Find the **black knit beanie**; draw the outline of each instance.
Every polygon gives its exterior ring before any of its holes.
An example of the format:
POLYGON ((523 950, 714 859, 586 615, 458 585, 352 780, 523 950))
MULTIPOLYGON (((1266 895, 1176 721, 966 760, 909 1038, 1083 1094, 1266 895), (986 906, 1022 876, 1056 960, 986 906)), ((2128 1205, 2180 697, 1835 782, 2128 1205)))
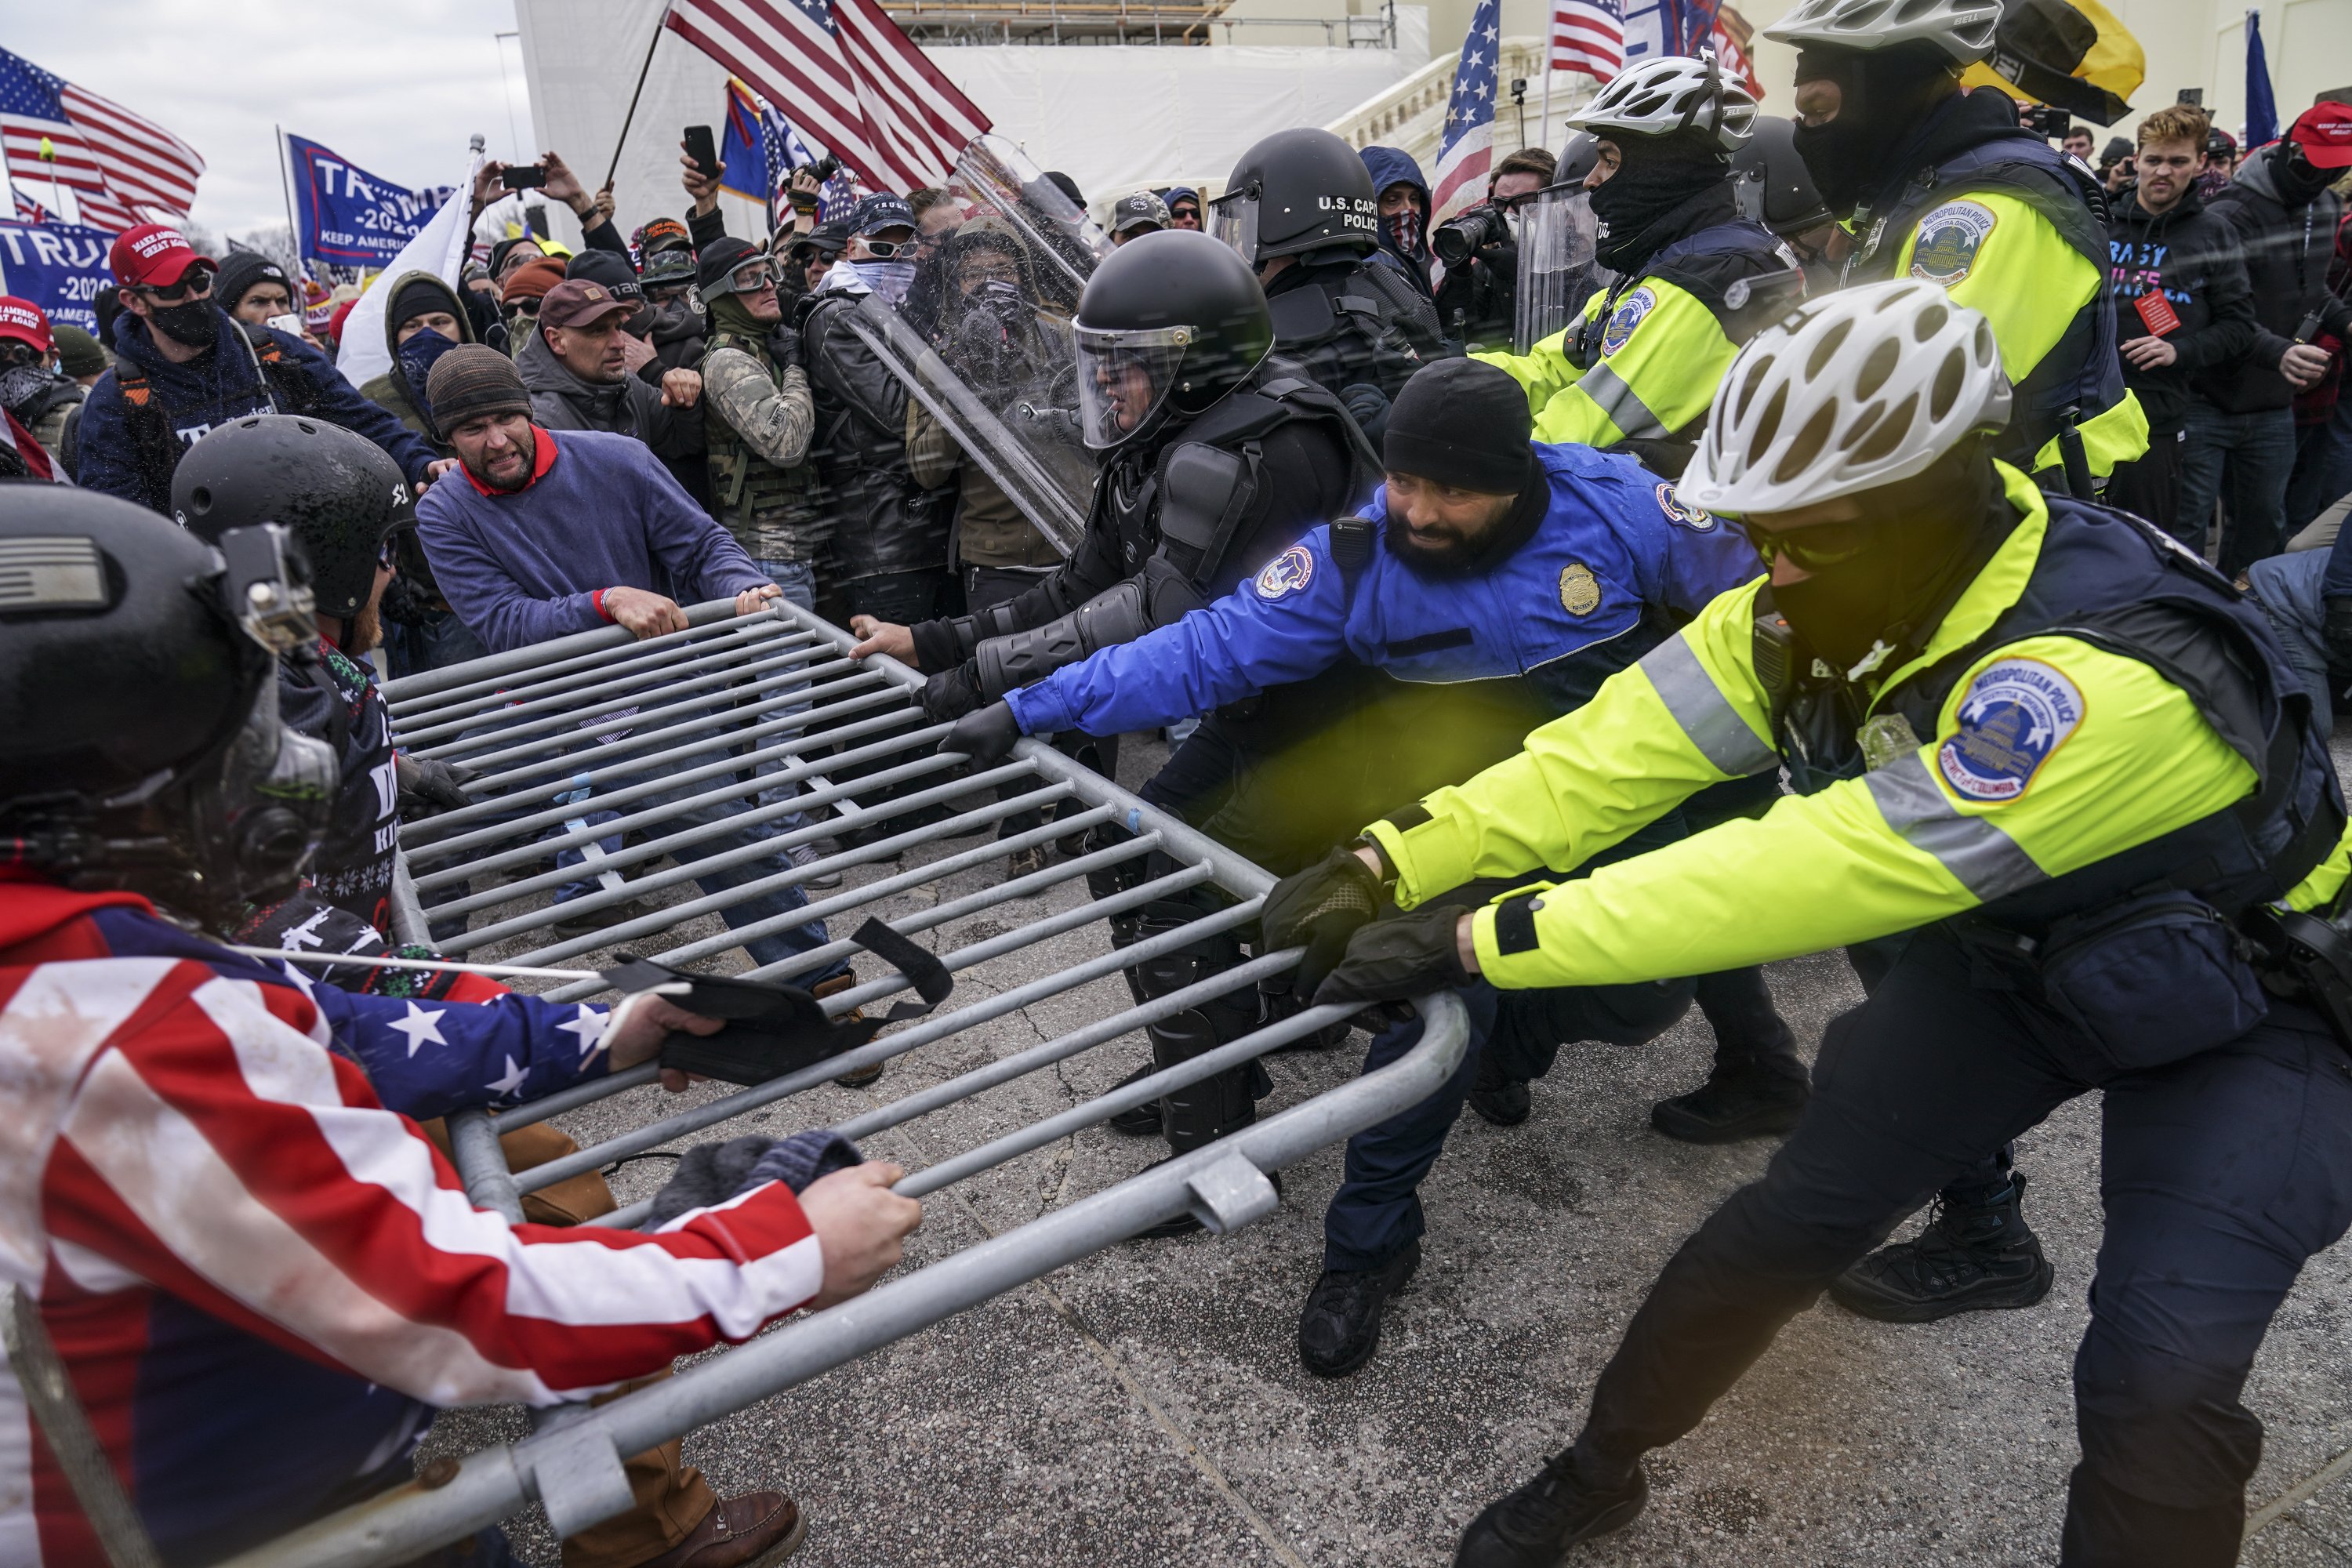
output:
POLYGON ((1397 393, 1389 414, 1383 443, 1386 468, 1462 489, 1497 495, 1516 495, 1523 489, 1533 468, 1529 446, 1532 420, 1525 391, 1505 371, 1475 360, 1450 359, 1425 365, 1397 393))
POLYGON ((415 316, 436 312, 459 314, 450 290, 436 278, 417 277, 406 282, 394 297, 385 317, 394 330, 415 316))
POLYGON ((230 253, 220 268, 214 282, 215 297, 222 309, 233 311, 244 294, 264 281, 273 282, 287 289, 289 299, 299 305, 301 291, 291 284, 282 268, 268 257, 249 250, 230 253))

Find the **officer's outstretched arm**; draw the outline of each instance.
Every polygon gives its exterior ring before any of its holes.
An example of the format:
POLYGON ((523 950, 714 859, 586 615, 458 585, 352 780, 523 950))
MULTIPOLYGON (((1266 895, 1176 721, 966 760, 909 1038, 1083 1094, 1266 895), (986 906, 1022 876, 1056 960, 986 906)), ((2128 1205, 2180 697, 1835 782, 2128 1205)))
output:
POLYGON ((2207 725, 2188 698, 2147 666, 2061 637, 2022 641, 1985 658, 1955 689, 1933 740, 1887 767, 1807 796, 1782 797, 1762 819, 1732 821, 1646 856, 1599 868, 1589 878, 1477 911, 1474 935, 1482 973, 1503 988, 1623 983, 1729 968, 1836 947, 1932 923, 2100 860, 2229 805, 2254 786, 2254 771, 2207 725))
POLYGON ((1626 439, 1659 440, 1684 429, 1705 416, 1738 350, 1714 312, 1700 299, 1672 284, 1651 279, 1622 297, 1603 331, 1601 357, 1538 410, 1534 432, 1538 440, 1606 447, 1626 439))
POLYGON ((1565 345, 1571 326, 1535 344, 1525 356, 1503 352, 1482 352, 1467 356, 1504 370, 1527 391, 1530 415, 1540 415, 1549 403, 1582 374, 1566 355, 1565 345))
POLYGON ((1343 655, 1347 595, 1328 551, 1328 529, 1318 528, 1226 596, 1127 642, 1101 649, 1006 696, 1024 733, 1076 730, 1099 736, 1165 725, 1256 694, 1268 687, 1307 679, 1333 666, 1343 655))
POLYGON ((1689 626, 1603 684, 1591 701, 1528 735, 1521 753, 1367 829, 1397 872, 1396 898, 1403 909, 1475 879, 1516 877, 1537 868, 1574 868, 1707 785, 1775 768, 1764 694, 1753 676, 1750 656, 1755 583, 1721 595, 1689 626))

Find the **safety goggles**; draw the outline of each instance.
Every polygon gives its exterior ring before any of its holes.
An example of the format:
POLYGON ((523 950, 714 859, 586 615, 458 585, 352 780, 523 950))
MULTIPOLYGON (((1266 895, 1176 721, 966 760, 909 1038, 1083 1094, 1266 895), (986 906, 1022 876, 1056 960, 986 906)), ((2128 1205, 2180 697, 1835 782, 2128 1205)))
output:
POLYGON ((739 268, 730 275, 733 293, 741 294, 751 293, 775 283, 777 273, 772 261, 762 260, 739 268))
POLYGON ((213 274, 209 268, 193 264, 177 283, 167 289, 141 285, 135 290, 152 300, 167 305, 180 303, 188 300, 207 298, 213 289, 213 274))
POLYGON ((1738 520, 1728 520, 1743 533, 1769 569, 1784 556, 1793 566, 1810 573, 1835 567, 1856 559, 1878 542, 1884 530, 1874 522, 1826 523, 1787 532, 1771 532, 1738 520))

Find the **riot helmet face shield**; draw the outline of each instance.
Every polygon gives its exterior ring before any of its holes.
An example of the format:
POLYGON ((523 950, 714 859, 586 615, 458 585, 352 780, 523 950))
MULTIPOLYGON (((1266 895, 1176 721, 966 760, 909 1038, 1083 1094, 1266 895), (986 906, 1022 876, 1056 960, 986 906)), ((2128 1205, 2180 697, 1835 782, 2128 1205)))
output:
POLYGON ((1083 438, 1089 447, 1102 451, 1119 446, 1157 424, 1184 370, 1187 353, 1198 335, 1191 326, 1125 330, 1097 330, 1079 324, 1074 330, 1078 363, 1077 390, 1083 438))
POLYGON ((1257 264, 1260 187, 1254 183, 1247 187, 1218 198, 1211 204, 1211 231, 1214 238, 1229 247, 1254 268, 1257 264))
POLYGON ((1524 356, 1538 342, 1567 327, 1598 285, 1601 271, 1597 260, 1598 220, 1581 180, 1550 185, 1523 204, 1516 216, 1519 228, 1513 335, 1514 352, 1524 356))

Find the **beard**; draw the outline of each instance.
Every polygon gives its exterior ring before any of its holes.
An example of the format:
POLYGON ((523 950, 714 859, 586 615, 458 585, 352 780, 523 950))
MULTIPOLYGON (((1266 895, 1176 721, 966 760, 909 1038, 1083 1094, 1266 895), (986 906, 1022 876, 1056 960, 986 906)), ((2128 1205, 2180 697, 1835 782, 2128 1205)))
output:
POLYGON ((1468 533, 1449 528, 1434 538, 1415 535, 1404 519, 1391 509, 1383 522, 1384 543, 1389 552, 1414 574, 1424 578, 1456 578, 1478 574, 1508 557, 1529 539, 1548 511, 1549 486, 1540 471, 1534 473, 1522 491, 1476 531, 1468 533))
POLYGON ((373 600, 353 616, 346 627, 341 651, 356 658, 365 655, 383 645, 382 612, 378 602, 373 600))

